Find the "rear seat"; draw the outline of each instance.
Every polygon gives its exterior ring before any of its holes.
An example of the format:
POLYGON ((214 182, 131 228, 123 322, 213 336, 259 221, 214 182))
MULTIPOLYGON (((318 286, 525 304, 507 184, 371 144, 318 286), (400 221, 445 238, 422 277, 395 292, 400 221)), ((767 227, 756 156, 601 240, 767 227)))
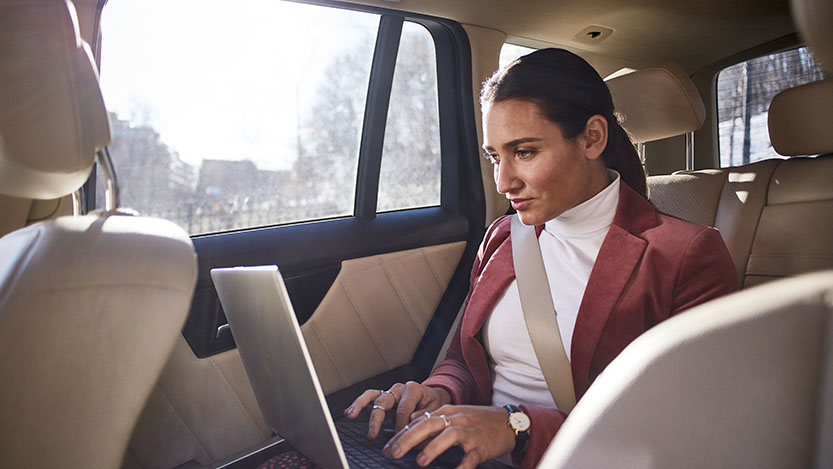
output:
POLYGON ((783 160, 768 160, 731 168, 680 172, 666 176, 653 176, 648 178, 651 200, 660 211, 691 221, 716 227, 720 230, 735 263, 739 279, 744 288, 779 278, 822 269, 833 269, 833 113, 833 79, 783 91, 774 99, 769 112, 770 136, 776 151, 786 156, 818 154, 815 158, 802 157, 783 160))

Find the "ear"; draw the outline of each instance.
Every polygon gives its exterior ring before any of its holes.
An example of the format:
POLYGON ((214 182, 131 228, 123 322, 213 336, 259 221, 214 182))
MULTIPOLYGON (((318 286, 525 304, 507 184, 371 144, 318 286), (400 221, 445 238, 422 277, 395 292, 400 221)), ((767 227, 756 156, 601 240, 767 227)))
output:
POLYGON ((593 160, 598 159, 606 148, 608 137, 608 121, 602 116, 597 114, 588 118, 581 141, 581 147, 586 158, 593 160))

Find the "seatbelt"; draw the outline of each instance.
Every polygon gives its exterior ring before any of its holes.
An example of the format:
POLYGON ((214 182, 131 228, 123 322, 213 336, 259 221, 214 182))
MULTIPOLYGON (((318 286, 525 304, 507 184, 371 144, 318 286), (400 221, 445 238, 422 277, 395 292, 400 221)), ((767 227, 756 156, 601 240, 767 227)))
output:
POLYGON ((513 214, 511 221, 511 239, 513 262, 522 309, 532 345, 548 387, 559 410, 570 412, 575 405, 576 401, 570 364, 564 349, 548 280, 535 228, 523 225, 518 216, 513 214))

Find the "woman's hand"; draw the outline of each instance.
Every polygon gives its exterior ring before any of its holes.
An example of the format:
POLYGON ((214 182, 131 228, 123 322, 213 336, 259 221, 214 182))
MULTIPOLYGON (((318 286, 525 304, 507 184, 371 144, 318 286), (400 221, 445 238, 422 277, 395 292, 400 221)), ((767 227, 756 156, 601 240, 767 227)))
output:
POLYGON ((423 442, 429 441, 416 458, 419 465, 427 465, 446 450, 455 445, 460 445, 465 454, 458 468, 475 468, 478 464, 501 456, 511 451, 515 444, 515 433, 508 424, 508 413, 503 407, 475 406, 459 406, 445 405, 430 413, 426 412, 414 420, 388 442, 383 451, 384 455, 400 458, 410 450, 423 442))
POLYGON ((451 402, 450 394, 445 389, 426 386, 413 381, 405 383, 396 383, 388 391, 370 389, 362 393, 344 412, 345 416, 351 419, 357 418, 362 409, 372 404, 368 425, 368 438, 373 439, 378 436, 383 421, 387 412, 396 412, 395 427, 397 432, 406 426, 410 421, 426 412, 431 412, 451 402))

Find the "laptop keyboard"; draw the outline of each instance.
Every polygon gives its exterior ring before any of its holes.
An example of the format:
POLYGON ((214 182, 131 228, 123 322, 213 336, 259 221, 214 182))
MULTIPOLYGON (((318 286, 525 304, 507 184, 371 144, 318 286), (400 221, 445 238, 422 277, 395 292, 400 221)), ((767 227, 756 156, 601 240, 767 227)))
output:
MULTIPOLYGON (((393 428, 383 428, 376 440, 367 440, 367 424, 358 422, 340 422, 335 425, 350 467, 364 469, 387 468, 416 468, 420 467, 416 462, 417 451, 412 451, 400 459, 387 458, 380 452, 387 441, 395 435, 393 428)), ((426 467, 433 468, 442 468, 453 467, 457 464, 444 464, 442 460, 426 467)))

